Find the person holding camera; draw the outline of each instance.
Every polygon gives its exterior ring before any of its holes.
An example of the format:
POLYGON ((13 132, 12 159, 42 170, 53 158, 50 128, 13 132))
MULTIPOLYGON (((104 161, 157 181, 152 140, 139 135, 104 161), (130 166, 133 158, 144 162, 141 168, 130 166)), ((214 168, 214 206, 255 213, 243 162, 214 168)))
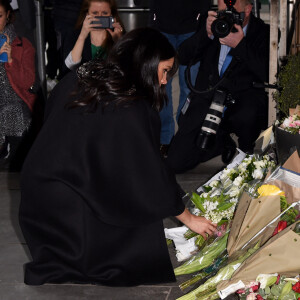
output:
POLYGON ((163 106, 166 99, 165 85, 177 69, 174 48, 159 31, 149 28, 140 28, 127 33, 113 46, 106 60, 90 61, 80 67, 77 72, 69 72, 52 91, 53 104, 46 117, 44 125, 25 161, 21 177, 22 196, 19 213, 20 225, 33 260, 25 266, 25 284, 38 285, 46 283, 72 283, 101 284, 113 286, 126 286, 176 281, 164 234, 163 218, 174 215, 183 223, 206 238, 216 230, 216 225, 209 220, 192 214, 185 208, 174 173, 170 171, 161 157, 159 147, 160 126, 159 111, 163 106))
POLYGON ((264 88, 254 88, 254 83, 262 84, 268 80, 269 46, 269 26, 252 14, 252 5, 250 0, 218 0, 218 12, 209 11, 207 15, 200 20, 199 30, 191 37, 181 44, 179 48, 179 59, 181 64, 188 65, 201 61, 194 88, 183 107, 179 120, 179 128, 170 146, 167 161, 174 171, 178 173, 194 168, 198 163, 206 161, 218 155, 222 154, 223 163, 228 163, 234 155, 236 146, 229 134, 234 132, 238 138, 238 148, 247 153, 253 153, 254 144, 261 130, 266 126, 267 118, 267 97, 264 88), (220 96, 223 97, 225 109, 220 109, 215 106, 215 102, 220 102, 220 96), (205 143, 200 139, 209 134, 213 142, 205 143))
POLYGON ((117 41, 123 33, 123 27, 118 12, 115 0, 84 0, 81 8, 76 26, 77 29, 75 33, 68 35, 65 41, 63 48, 65 60, 65 65, 67 69, 74 70, 81 64, 95 58, 105 58, 115 41, 117 41))

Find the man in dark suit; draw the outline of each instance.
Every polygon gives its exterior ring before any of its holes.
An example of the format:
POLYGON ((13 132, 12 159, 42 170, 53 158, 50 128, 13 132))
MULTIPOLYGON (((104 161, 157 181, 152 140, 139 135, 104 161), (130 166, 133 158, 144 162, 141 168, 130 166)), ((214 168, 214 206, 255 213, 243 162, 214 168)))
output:
MULTIPOLYGON (((224 162, 228 163, 235 151, 234 143, 228 134, 235 133, 238 138, 239 147, 242 151, 250 153, 253 151, 254 143, 261 130, 265 126, 267 119, 267 97, 264 88, 255 88, 252 82, 265 83, 268 79, 269 43, 269 26, 252 14, 251 0, 237 0, 234 6, 237 12, 245 12, 243 26, 234 24, 235 29, 225 37, 219 38, 214 37, 211 26, 216 19, 217 13, 212 11, 208 11, 208 15, 202 18, 198 31, 191 37, 182 43, 179 49, 180 64, 186 65, 200 61, 200 65, 195 85, 196 89, 202 91, 211 90, 210 92, 201 94, 192 92, 182 110, 179 120, 179 129, 172 142, 168 154, 167 162, 175 172, 180 173, 193 168, 199 163, 221 154, 224 162), (199 148, 199 134, 205 118, 215 93, 214 87, 222 80, 219 87, 233 97, 235 103, 227 107, 223 115, 222 120, 218 128, 214 145, 204 150, 199 148), (226 64, 230 66, 222 76, 223 68, 226 64), (225 79, 221 80, 223 75, 225 79)), ((218 0, 218 10, 224 10, 226 6, 223 0, 218 0)))

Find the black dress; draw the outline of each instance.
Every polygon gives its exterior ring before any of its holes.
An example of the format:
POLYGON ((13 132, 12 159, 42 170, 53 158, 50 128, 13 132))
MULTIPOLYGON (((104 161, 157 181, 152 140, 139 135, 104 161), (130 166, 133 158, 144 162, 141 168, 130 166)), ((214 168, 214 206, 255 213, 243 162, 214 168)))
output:
POLYGON ((169 256, 164 235, 162 218, 181 214, 184 208, 174 175, 169 172, 160 156, 159 147, 160 122, 158 113, 144 100, 136 101, 125 107, 111 105, 103 110, 100 104, 94 113, 85 113, 83 108, 66 109, 65 104, 73 100, 69 96, 76 84, 76 75, 70 73, 58 84, 49 100, 53 104, 43 127, 24 164, 21 181, 22 198, 20 208, 20 224, 26 241, 32 256, 32 262, 25 265, 25 283, 32 285, 69 282, 82 283, 96 283, 114 286, 125 286, 176 281, 169 256))

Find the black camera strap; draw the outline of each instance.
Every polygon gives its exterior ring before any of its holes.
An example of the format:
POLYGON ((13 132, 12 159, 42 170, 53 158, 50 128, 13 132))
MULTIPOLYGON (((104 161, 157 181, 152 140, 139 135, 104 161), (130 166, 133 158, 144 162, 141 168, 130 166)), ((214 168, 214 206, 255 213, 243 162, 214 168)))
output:
POLYGON ((185 76, 187 84, 189 88, 193 93, 198 94, 206 94, 210 93, 215 90, 222 85, 222 87, 226 87, 229 81, 229 79, 228 77, 234 68, 239 64, 240 60, 239 58, 233 57, 232 61, 231 62, 226 70, 223 75, 219 82, 212 87, 206 90, 198 90, 193 86, 191 82, 191 78, 190 69, 196 62, 192 60, 192 61, 187 67, 185 71, 185 76))

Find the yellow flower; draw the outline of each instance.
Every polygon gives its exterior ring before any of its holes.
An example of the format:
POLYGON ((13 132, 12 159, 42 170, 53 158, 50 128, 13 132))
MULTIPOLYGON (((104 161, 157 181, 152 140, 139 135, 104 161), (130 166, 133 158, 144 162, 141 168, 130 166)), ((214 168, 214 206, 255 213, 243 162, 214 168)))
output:
POLYGON ((258 192, 260 197, 264 196, 275 195, 281 195, 285 196, 285 193, 278 188, 278 187, 274 185, 270 185, 266 184, 258 188, 258 192))

